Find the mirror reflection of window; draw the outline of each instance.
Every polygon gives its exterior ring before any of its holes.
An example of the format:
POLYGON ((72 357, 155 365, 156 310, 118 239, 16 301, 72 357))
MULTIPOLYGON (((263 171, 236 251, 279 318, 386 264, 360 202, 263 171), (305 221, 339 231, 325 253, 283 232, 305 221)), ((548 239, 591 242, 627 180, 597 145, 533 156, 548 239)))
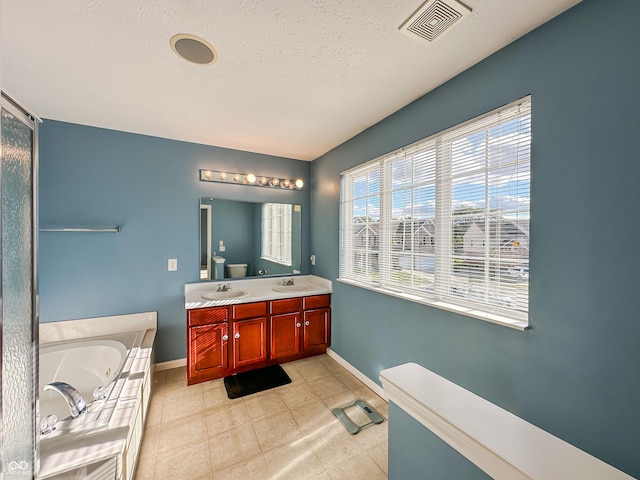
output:
POLYGON ((283 265, 291 266, 292 262, 292 205, 288 204, 269 203, 265 203, 262 207, 261 258, 283 265))

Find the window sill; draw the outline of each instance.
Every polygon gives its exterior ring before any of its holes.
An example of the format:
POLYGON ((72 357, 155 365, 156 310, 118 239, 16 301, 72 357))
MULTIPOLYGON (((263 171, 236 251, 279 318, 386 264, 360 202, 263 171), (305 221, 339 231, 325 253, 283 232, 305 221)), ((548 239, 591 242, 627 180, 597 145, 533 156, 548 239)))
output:
POLYGON ((288 267, 292 266, 292 264, 277 260, 277 259, 266 257, 260 257, 260 259, 266 261, 288 267))
POLYGON ((530 328, 528 322, 507 317, 503 315, 481 311, 471 307, 467 307, 444 301, 434 300, 430 300, 424 297, 403 292, 380 287, 375 287, 345 278, 338 278, 337 281, 343 283, 373 291, 379 293, 392 296, 417 303, 445 310, 499 325, 522 331, 526 330, 530 328))

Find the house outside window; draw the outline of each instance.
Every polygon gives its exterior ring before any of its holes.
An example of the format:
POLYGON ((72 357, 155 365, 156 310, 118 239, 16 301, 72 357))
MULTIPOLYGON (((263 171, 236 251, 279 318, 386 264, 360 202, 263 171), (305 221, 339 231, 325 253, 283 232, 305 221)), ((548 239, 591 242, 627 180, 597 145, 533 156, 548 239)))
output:
POLYGON ((266 203, 262 206, 261 251, 261 258, 270 261, 283 265, 292 266, 292 204, 266 203))
POLYGON ((526 98, 344 172, 341 179, 340 280, 349 283, 518 328, 528 326, 531 109, 531 98, 526 98))

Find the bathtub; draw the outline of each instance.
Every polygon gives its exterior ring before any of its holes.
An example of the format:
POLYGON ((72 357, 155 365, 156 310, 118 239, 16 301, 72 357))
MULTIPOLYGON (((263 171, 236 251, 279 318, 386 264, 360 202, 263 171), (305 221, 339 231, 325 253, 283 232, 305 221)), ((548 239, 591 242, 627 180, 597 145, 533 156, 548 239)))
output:
POLYGON ((54 431, 38 435, 39 449, 39 465, 38 480, 102 479, 133 480, 152 389, 151 371, 157 323, 157 312, 139 313, 45 323, 39 324, 40 350, 40 368, 38 409, 40 421, 51 414, 58 416, 54 431), (45 385, 54 381, 68 383, 78 390, 87 404, 87 412, 72 419, 67 403, 58 392, 42 390, 45 385), (93 393, 98 386, 104 388, 105 398, 94 400, 93 393))
POLYGON ((41 441, 69 432, 92 431, 107 427, 134 358, 146 331, 124 333, 58 342, 41 345, 40 350, 39 403, 40 419, 54 414, 58 419, 52 431, 42 434, 41 441), (78 390, 87 405, 87 412, 74 419, 70 416, 69 406, 63 397, 56 391, 44 390, 44 386, 52 382, 64 382, 78 390), (93 396, 96 391, 101 390, 101 395, 93 396))

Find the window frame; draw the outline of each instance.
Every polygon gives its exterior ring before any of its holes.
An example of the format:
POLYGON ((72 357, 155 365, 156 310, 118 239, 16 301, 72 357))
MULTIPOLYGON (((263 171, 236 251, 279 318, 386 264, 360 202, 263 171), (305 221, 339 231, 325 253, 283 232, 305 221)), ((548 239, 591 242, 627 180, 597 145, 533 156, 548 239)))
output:
MULTIPOLYGON (((508 223, 519 227, 521 213, 526 223, 526 240, 530 242, 531 106, 531 95, 526 97, 345 171, 341 173, 340 198, 340 271, 338 281, 520 330, 529 328, 529 277, 526 278, 526 297, 521 287, 517 295, 525 299, 523 303, 511 302, 511 298, 494 294, 492 288, 508 288, 502 263, 493 264, 496 272, 492 280, 488 279, 492 263, 500 259, 502 247, 495 248, 490 241, 492 225, 496 232, 508 223), (485 143, 489 144, 491 128, 502 127, 515 119, 524 122, 516 132, 518 150, 514 161, 506 161, 506 167, 523 168, 523 190, 529 195, 516 197, 528 200, 527 209, 521 208, 515 214, 515 221, 505 216, 492 218, 496 212, 502 214, 501 210, 491 210, 489 201, 485 201, 485 212, 478 216, 484 223, 485 236, 482 240, 484 283, 476 285, 470 281, 464 294, 457 293, 452 281, 455 275, 453 259, 460 255, 453 242, 455 213, 452 206, 455 202, 453 190, 456 180, 463 177, 451 170, 457 165, 452 159, 454 140, 483 131, 487 131, 485 143), (429 242, 435 242, 433 256, 434 266, 433 289, 417 288, 413 282, 416 258, 421 258, 417 252, 427 239, 416 240, 416 222, 425 220, 420 227, 428 231, 426 220, 411 216, 401 218, 400 223, 411 222, 410 268, 411 278, 407 283, 392 269, 393 259, 399 250, 394 234, 393 200, 395 177, 391 170, 401 156, 405 159, 410 151, 412 169, 416 158, 426 158, 433 150, 435 170, 433 178, 412 172, 407 195, 414 195, 419 186, 426 187, 431 182, 435 191, 434 232, 429 242), (355 233, 366 235, 363 239, 354 240, 355 233), (358 186, 353 183, 366 177, 365 181, 358 186), (362 223, 362 229, 356 232, 357 223, 362 223), (424 185, 414 180, 421 177, 424 185), (365 213, 356 216, 356 210, 365 213), (520 159, 520 146, 524 152, 520 159), (399 277, 392 281, 392 275, 399 277)), ((488 180, 494 171, 505 167, 498 162, 499 167, 491 166, 493 158, 489 148, 485 156, 485 166, 477 172, 484 175, 483 191, 488 192, 496 186, 488 180)), ((527 243, 526 260, 521 247, 518 259, 528 270, 530 257, 527 243)), ((434 166, 427 162, 421 167, 425 169, 434 166)), ((398 162, 406 169, 406 163, 398 162)), ((414 209, 413 196, 410 205, 414 209)))

